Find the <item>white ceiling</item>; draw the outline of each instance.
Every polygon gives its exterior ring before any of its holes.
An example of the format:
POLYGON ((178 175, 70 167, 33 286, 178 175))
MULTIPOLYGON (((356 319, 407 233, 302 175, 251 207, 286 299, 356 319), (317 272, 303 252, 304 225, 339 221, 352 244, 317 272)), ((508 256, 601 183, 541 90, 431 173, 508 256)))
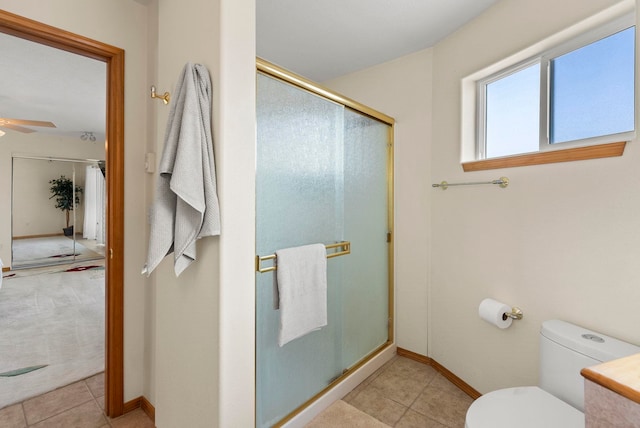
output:
MULTIPOLYGON (((49 121, 55 124, 57 128, 28 127, 39 133, 62 135, 79 138, 85 132, 93 132, 98 141, 104 141, 106 113, 106 64, 102 62, 2 33, 0 34, 0 117, 4 118, 49 121)), ((8 133, 17 131, 3 129, 8 133)))
POLYGON ((257 52, 258 56, 317 82, 321 82, 378 64, 430 47, 468 22, 498 0, 256 0, 257 52))
MULTIPOLYGON (((256 0, 257 50, 258 56, 315 81, 320 82, 400 57, 432 46, 492 5, 498 0, 256 0)), ((40 133, 61 134, 79 138, 85 132, 93 132, 99 141, 104 141, 106 92, 106 65, 99 61, 0 33, 0 118, 52 121, 58 128, 30 128, 40 133)))

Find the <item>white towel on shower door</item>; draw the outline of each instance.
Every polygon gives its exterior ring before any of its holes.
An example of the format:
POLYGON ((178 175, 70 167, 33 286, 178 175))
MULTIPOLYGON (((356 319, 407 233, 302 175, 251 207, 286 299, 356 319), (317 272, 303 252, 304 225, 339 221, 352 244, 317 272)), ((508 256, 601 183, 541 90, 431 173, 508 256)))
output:
POLYGON ((284 249, 276 251, 277 269, 277 280, 279 296, 280 320, 280 326, 278 343, 280 347, 289 342, 327 325, 327 268, 326 249, 323 244, 313 244, 304 246, 284 249))

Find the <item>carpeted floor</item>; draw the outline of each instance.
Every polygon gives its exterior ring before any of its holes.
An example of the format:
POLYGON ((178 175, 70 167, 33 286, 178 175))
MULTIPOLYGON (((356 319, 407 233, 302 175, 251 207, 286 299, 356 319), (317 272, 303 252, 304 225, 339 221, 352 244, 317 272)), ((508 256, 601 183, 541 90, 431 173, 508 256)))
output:
POLYGON ((104 370, 104 334, 105 330, 104 311, 105 303, 104 294, 105 290, 104 263, 89 263, 60 266, 56 268, 38 269, 5 272, 0 293, 0 408, 88 377, 104 370), (6 376, 12 372, 39 365, 45 365, 45 367, 15 376, 6 376))
POLYGON ((14 239, 12 243, 12 269, 21 268, 32 266, 38 266, 65 263, 76 261, 98 259, 104 256, 89 249, 76 240, 75 244, 71 237, 59 236, 18 239, 14 239))

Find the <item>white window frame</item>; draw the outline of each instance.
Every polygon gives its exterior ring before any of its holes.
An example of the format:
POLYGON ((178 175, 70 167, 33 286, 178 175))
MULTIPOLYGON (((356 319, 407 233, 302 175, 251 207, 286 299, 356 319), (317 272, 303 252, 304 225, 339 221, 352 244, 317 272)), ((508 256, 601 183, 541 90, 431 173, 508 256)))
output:
MULTIPOLYGON (((550 81, 550 69, 551 61, 558 57, 588 45, 636 25, 635 14, 627 14, 581 34, 559 45, 549 48, 538 54, 504 68, 488 76, 476 81, 476 149, 475 156, 476 160, 495 159, 499 157, 486 158, 486 87, 490 84, 522 70, 537 63, 540 63, 540 114, 539 143, 538 152, 557 150, 623 141, 629 141, 635 139, 637 126, 636 119, 635 104, 634 108, 634 127, 632 131, 564 142, 550 143, 549 135, 550 131, 549 106, 550 81)), ((634 100, 636 97, 637 91, 634 78, 634 100)), ((634 77, 637 72, 634 65, 634 77)), ((512 155, 518 155, 527 153, 515 153, 512 155)))

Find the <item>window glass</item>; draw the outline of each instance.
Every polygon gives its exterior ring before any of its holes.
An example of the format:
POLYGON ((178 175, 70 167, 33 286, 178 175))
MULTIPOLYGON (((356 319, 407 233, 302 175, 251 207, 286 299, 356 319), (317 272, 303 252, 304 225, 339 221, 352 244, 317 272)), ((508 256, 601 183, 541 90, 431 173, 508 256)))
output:
POLYGON ((635 138, 635 16, 626 15, 556 46, 549 46, 524 62, 512 65, 477 81, 476 159, 485 159, 532 153, 555 149, 551 146, 560 143, 566 148, 625 141, 635 138))
POLYGON ((550 65, 550 118, 549 131, 550 143, 558 143, 634 131, 634 53, 635 29, 632 27, 551 60, 550 65))
POLYGON ((540 78, 540 64, 536 63, 492 82, 486 85, 485 127, 486 157, 490 158, 528 152, 537 151, 539 146, 540 78))

